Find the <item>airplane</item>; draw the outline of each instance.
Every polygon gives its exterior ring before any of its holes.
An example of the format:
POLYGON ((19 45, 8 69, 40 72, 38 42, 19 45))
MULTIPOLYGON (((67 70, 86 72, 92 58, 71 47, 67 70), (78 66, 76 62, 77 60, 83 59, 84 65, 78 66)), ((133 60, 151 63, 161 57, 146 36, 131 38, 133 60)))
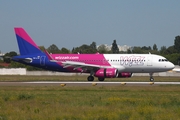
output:
POLYGON ((94 80, 94 76, 98 78, 99 81, 104 81, 106 77, 107 78, 113 78, 132 77, 133 73, 149 73, 150 77, 150 81, 154 82, 153 73, 158 72, 163 72, 171 70, 175 67, 173 63, 169 62, 166 58, 159 55, 151 54, 98 54, 100 53, 92 54, 49 54, 46 50, 42 51, 40 49, 30 36, 27 33, 23 28, 18 27, 14 28, 16 36, 20 54, 19 56, 14 56, 11 60, 18 62, 28 65, 33 66, 47 70, 54 71, 63 72, 84 73, 88 73, 90 74, 87 78, 88 81, 92 81, 94 80))

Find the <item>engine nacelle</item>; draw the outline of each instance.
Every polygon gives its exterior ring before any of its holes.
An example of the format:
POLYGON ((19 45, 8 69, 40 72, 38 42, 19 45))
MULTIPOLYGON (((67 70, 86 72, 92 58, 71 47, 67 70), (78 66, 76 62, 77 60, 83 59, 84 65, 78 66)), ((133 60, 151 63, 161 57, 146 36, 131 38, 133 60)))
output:
POLYGON ((132 77, 132 73, 128 72, 122 72, 118 74, 118 78, 125 78, 132 77))
POLYGON ((119 76, 118 75, 118 70, 114 68, 107 68, 103 69, 99 69, 98 71, 95 71, 97 72, 93 75, 100 78, 111 78, 119 76))

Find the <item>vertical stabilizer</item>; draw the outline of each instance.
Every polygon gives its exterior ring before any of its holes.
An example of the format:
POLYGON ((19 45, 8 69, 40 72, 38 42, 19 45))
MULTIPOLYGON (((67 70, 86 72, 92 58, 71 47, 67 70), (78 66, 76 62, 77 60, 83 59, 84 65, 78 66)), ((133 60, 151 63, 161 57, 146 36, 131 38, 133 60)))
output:
POLYGON ((18 44, 20 55, 25 55, 37 53, 42 53, 42 52, 36 44, 26 32, 23 28, 14 28, 18 44))

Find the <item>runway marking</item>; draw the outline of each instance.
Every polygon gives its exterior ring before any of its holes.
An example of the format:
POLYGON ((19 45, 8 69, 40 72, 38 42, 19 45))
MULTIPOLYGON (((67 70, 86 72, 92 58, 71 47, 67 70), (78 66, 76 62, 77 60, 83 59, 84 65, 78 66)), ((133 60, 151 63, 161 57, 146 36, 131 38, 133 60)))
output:
POLYGON ((50 85, 57 86, 90 86, 88 85, 95 86, 101 85, 108 86, 121 86, 119 85, 125 86, 127 85, 134 86, 132 85, 137 86, 143 86, 154 85, 152 86, 157 85, 180 85, 180 82, 98 82, 100 81, 96 82, 95 81, 93 82, 74 82, 52 81, 32 81, 30 82, 0 82, 0 86, 52 86, 50 85))
POLYGON ((174 84, 175 85, 180 84, 180 82, 66 82, 52 81, 35 81, 31 82, 20 82, 23 83, 38 84, 91 84, 95 83, 100 84, 123 84, 121 83, 126 84, 152 84, 152 83, 161 85, 165 85, 172 84, 173 85, 174 84))

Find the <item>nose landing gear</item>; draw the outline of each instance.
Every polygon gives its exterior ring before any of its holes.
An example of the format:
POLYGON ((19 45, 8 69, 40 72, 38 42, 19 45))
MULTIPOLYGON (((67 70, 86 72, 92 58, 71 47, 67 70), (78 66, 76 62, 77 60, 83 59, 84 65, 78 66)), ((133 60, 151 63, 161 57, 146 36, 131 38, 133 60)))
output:
POLYGON ((150 77, 150 82, 153 82, 154 81, 153 74, 154 73, 149 73, 150 77))

